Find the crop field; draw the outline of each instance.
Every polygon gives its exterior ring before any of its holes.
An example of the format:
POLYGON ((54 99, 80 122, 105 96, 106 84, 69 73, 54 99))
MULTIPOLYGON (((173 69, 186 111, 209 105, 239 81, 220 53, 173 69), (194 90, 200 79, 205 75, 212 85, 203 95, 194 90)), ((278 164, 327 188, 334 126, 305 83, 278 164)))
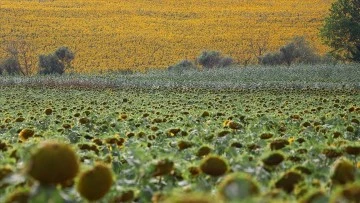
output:
MULTIPOLYGON (((203 1, 183 0, 152 1, 144 0, 121 1, 112 0, 2 0, 0 4, 0 43, 5 43, 11 40, 22 39, 26 40, 31 47, 32 58, 35 66, 39 55, 52 52, 58 47, 65 45, 76 52, 76 58, 74 66, 78 72, 95 72, 107 70, 135 68, 141 70, 148 68, 164 68, 183 59, 194 59, 202 50, 216 50, 229 55, 241 63, 252 55, 249 45, 250 42, 266 42, 269 51, 274 51, 296 36, 304 36, 317 48, 320 53, 325 53, 328 49, 321 44, 318 35, 318 30, 322 24, 324 16, 328 13, 332 0, 212 0, 203 1)), ((0 49, 0 58, 6 58, 6 53, 0 49)))
MULTIPOLYGON (((212 72, 201 72, 193 75, 202 75, 218 87, 213 88, 199 79, 192 81, 186 73, 177 75, 154 72, 142 75, 111 76, 75 76, 27 78, 15 77, 1 80, 0 93, 0 202, 10 202, 16 198, 31 196, 33 202, 82 202, 99 198, 98 202, 286 202, 339 202, 343 200, 358 202, 360 191, 360 103, 358 67, 318 68, 319 74, 313 71, 312 78, 304 76, 310 71, 303 67, 287 72, 279 68, 263 70, 225 70, 223 76, 230 75, 234 76, 217 81, 211 76, 212 72), (271 71, 284 81, 271 77, 279 85, 269 89, 265 84, 259 88, 247 85, 234 87, 241 79, 256 84, 251 79, 260 78, 265 82, 270 82, 271 71), (305 79, 302 84, 282 86, 285 82, 296 83, 296 75, 305 79), (201 81, 194 85, 182 83, 169 83, 170 79, 190 82, 201 81), (85 178, 98 173, 102 174, 100 180, 85 178), (63 161, 58 166, 46 157, 63 161), (125 81, 133 81, 130 85, 114 86, 125 81), (324 72, 331 73, 331 69, 339 72, 325 76, 324 72), (53 169, 41 169, 41 163, 53 169), (60 156, 52 150, 63 150, 60 156), (97 86, 87 81, 94 81, 102 85, 97 86), (76 155, 74 163, 70 152, 76 155), (53 143, 66 143, 65 147, 53 143), (348 76, 340 75, 347 70, 348 76), (325 83, 319 85, 318 80, 325 83)), ((213 75, 221 76, 220 70, 213 75)))

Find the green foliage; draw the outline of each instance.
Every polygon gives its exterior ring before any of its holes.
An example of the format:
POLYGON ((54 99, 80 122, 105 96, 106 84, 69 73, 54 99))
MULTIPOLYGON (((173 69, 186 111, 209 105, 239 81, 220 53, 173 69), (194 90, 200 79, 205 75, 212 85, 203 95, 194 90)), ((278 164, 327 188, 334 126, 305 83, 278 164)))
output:
POLYGON ((233 65, 233 60, 231 57, 223 56, 222 55, 220 52, 216 51, 203 51, 197 59, 197 62, 201 65, 206 69, 218 68, 230 66, 232 63, 233 65))
POLYGON ((40 55, 39 58, 39 74, 45 75, 52 74, 63 74, 65 71, 65 67, 63 63, 61 62, 57 56, 53 54, 48 54, 50 55, 40 55))
POLYGON ((181 61, 176 64, 172 66, 169 66, 167 70, 173 72, 181 72, 191 70, 196 70, 197 68, 192 61, 188 60, 183 60, 181 61))
POLYGON ((248 68, 233 67, 212 69, 207 71, 190 71, 179 74, 175 74, 166 70, 150 70, 146 73, 136 72, 133 74, 124 74, 121 72, 113 72, 106 74, 90 74, 92 75, 79 74, 65 75, 61 77, 51 76, 43 77, 36 75, 29 77, 21 77, 17 78, 11 77, 0 77, 0 86, 7 86, 15 84, 36 86, 55 85, 64 87, 71 86, 77 86, 93 88, 102 87, 117 88, 142 87, 151 88, 155 87, 164 88, 179 88, 183 87, 190 88, 220 89, 225 88, 293 88, 299 89, 304 88, 315 88, 336 89, 351 88, 360 89, 359 79, 360 77, 360 70, 357 64, 335 64, 331 65, 327 64, 295 64, 290 67, 278 66, 252 66, 248 68))
POLYGON ((74 58, 75 57, 73 52, 71 51, 66 47, 59 47, 53 54, 45 55, 40 55, 39 58, 39 74, 45 75, 52 74, 63 74, 66 70, 71 68, 71 63, 74 58))
POLYGON ((226 67, 231 66, 234 62, 234 60, 230 57, 222 57, 219 62, 218 67, 226 67))
POLYGON ((266 65, 270 65, 274 66, 275 65, 279 65, 283 64, 283 56, 281 52, 276 52, 272 53, 268 53, 263 56, 260 57, 259 60, 261 64, 266 65))
MULTIPOLYGON (((357 90, 333 90, 301 88, 288 91, 280 88, 276 89, 260 90, 256 88, 221 88, 214 90, 207 88, 148 88, 149 82, 143 82, 148 86, 142 87, 99 89, 94 87, 83 89, 78 85, 71 88, 37 88, 16 86, 12 87, 0 85, 0 155, 0 203, 10 199, 25 198, 31 202, 85 202, 77 190, 81 174, 72 182, 67 181, 55 186, 40 184, 29 176, 24 175, 25 167, 34 164, 33 157, 39 143, 49 139, 69 143, 81 160, 81 169, 85 171, 98 162, 106 162, 111 168, 114 180, 110 189, 99 202, 120 202, 113 199, 132 199, 136 202, 150 202, 159 191, 166 197, 184 191, 200 192, 212 197, 214 201, 219 197, 226 202, 237 201, 254 202, 293 202, 304 197, 309 198, 304 188, 311 192, 316 188, 326 191, 326 196, 331 196, 341 189, 340 198, 358 193, 351 192, 358 188, 360 177, 359 154, 350 153, 349 146, 359 146, 359 129, 360 95, 357 90), (328 157, 322 152, 330 146, 341 152, 349 164, 338 164, 335 158, 328 157), (19 129, 30 128, 34 130, 34 135, 25 140, 20 138, 19 129), (288 142, 286 146, 275 151, 270 148, 274 140, 284 140, 288 142), (357 187, 347 185, 333 185, 336 180, 342 180, 346 175, 357 187), (182 149, 177 147, 180 142, 189 142, 193 146, 182 149), (229 122, 237 123, 243 127, 239 129, 231 128, 229 122), (223 178, 216 177, 224 172, 235 173, 223 178), (134 191, 130 198, 125 198, 124 193, 130 190, 134 191), (228 131, 225 136, 217 136, 216 132, 228 131), (200 155, 199 151, 205 148, 211 149, 200 155), (334 132, 341 132, 340 136, 334 138, 334 132), (45 113, 48 108, 53 110, 52 114, 45 113), (263 139, 265 134, 272 134, 267 139, 263 139), (87 119, 86 125, 82 124, 83 118, 87 119), (27 190, 17 190, 22 187, 27 190)), ((226 69, 217 69, 209 71, 194 71, 194 73, 208 74, 213 71, 218 73, 226 69)), ((121 79, 140 80, 134 75, 121 77, 121 79)), ((68 82, 73 75, 55 78, 68 82)), ((82 185, 87 189, 92 190, 96 184, 87 184, 82 185)), ((189 75, 184 74, 175 76, 183 79, 189 75)), ((64 166, 69 166, 69 161, 63 160, 64 166)), ((49 80, 53 77, 36 77, 49 80)), ((157 80, 164 80, 158 73, 157 80)), ((47 171, 49 176, 58 174, 47 171)), ((282 68, 283 72, 292 68, 282 68)), ((86 79, 91 81, 96 77, 86 79)), ((226 84, 228 78, 224 78, 226 84)))
POLYGON ((62 47, 58 48, 55 52, 56 57, 57 56, 67 69, 70 68, 71 68, 71 63, 74 58, 75 58, 75 54, 67 47, 62 47))
POLYGON ((289 66, 294 63, 314 64, 317 63, 321 62, 321 57, 316 54, 314 50, 311 46, 305 39, 304 37, 295 37, 291 42, 287 44, 280 48, 279 52, 269 53, 261 57, 260 58, 260 63, 264 65, 280 65, 285 64, 289 66))
POLYGON ((325 18, 325 22, 324 26, 320 29, 320 34, 325 43, 332 48, 332 53, 335 57, 339 59, 352 61, 356 62, 360 62, 360 0, 338 0, 332 4, 329 16, 325 18))
POLYGON ((4 61, 0 63, 0 74, 1 76, 3 72, 5 72, 9 75, 18 75, 22 73, 21 71, 21 67, 17 59, 13 57, 10 57, 4 60, 4 61))

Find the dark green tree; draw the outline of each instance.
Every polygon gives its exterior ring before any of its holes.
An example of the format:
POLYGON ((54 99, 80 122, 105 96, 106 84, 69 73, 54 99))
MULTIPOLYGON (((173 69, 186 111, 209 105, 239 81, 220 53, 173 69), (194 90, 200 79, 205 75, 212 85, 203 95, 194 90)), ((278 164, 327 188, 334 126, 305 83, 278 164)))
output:
POLYGON ((320 29, 320 34, 325 44, 332 48, 331 52, 333 56, 339 59, 349 61, 360 62, 360 0, 338 0, 332 4, 329 16, 325 18, 325 22, 324 26, 320 29))
POLYGON ((321 62, 321 57, 318 55, 316 53, 312 46, 306 40, 304 37, 295 37, 287 44, 281 47, 279 51, 271 53, 268 53, 263 56, 260 56, 259 59, 260 64, 267 65, 279 65, 286 64, 287 66, 291 66, 291 64, 296 63, 309 64, 313 64, 321 62))
POLYGON ((234 62, 232 58, 227 56, 222 56, 222 54, 220 52, 216 51, 203 51, 197 59, 197 63, 204 67, 206 69, 218 68, 225 67, 232 65, 234 62))
POLYGON ((209 69, 213 68, 220 62, 221 58, 221 53, 217 51, 203 51, 200 55, 197 60, 199 64, 203 66, 204 68, 209 69))
POLYGON ((52 74, 63 74, 65 71, 65 67, 63 63, 61 62, 57 56, 53 54, 48 54, 50 55, 40 55, 39 58, 39 65, 40 71, 39 69, 39 74, 45 75, 52 74))
POLYGON ((42 75, 51 74, 62 74, 64 73, 66 69, 70 69, 72 67, 71 63, 74 58, 74 54, 71 50, 66 47, 59 47, 54 53, 47 55, 40 55, 39 58, 39 74, 44 74, 42 75))
POLYGON ((7 53, 8 57, 5 61, 8 65, 12 64, 17 66, 8 67, 8 71, 7 69, 8 74, 20 74, 26 76, 30 76, 33 71, 33 61, 34 61, 32 56, 31 56, 34 51, 34 47, 33 46, 29 41, 25 40, 23 36, 21 36, 11 40, 4 40, 1 44, 0 48, 4 50, 5 53, 7 53))
POLYGON ((195 64, 191 61, 187 60, 183 60, 174 65, 168 67, 168 71, 181 73, 185 71, 192 70, 196 70, 197 68, 195 64))
POLYGON ((17 59, 13 57, 10 57, 0 63, 0 76, 4 70, 8 75, 19 75, 21 72, 21 67, 17 59))
POLYGON ((58 57, 65 67, 65 69, 70 69, 71 67, 71 63, 72 61, 75 57, 74 53, 67 47, 60 47, 55 51, 55 55, 58 57))

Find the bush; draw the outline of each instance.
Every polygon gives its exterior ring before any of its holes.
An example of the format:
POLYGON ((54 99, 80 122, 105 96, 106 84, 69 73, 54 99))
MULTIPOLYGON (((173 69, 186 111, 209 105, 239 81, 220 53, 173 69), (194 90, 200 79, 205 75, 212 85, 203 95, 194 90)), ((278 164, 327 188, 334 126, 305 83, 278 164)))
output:
POLYGON ((230 57, 223 57, 225 58, 221 58, 221 60, 219 62, 218 66, 221 67, 226 67, 231 66, 234 62, 234 60, 230 57))
POLYGON ((317 54, 316 54, 314 49, 311 46, 305 39, 304 37, 295 37, 291 43, 283 47, 283 51, 285 58, 286 63, 289 65, 294 62, 297 63, 313 64, 317 63, 321 61, 321 57, 317 54), (290 55, 287 57, 286 53, 290 55), (289 49, 289 46, 293 47, 289 49))
POLYGON ((338 60, 330 53, 326 53, 325 55, 320 58, 320 62, 318 63, 326 64, 335 65, 340 61, 338 60))
POLYGON ((293 42, 290 43, 280 48, 280 52, 282 57, 282 61, 288 65, 289 67, 293 61, 294 61, 297 56, 298 58, 298 53, 300 53, 296 50, 295 43, 293 42))
POLYGON ((53 54, 48 54, 50 55, 40 55, 39 60, 39 65, 40 71, 39 69, 39 74, 47 75, 48 74, 63 74, 65 71, 65 67, 63 63, 61 62, 57 56, 53 54))
POLYGON ((32 54, 34 50, 32 46, 28 41, 24 40, 24 36, 21 36, 11 40, 4 40, 2 47, 1 47, 9 57, 8 59, 11 64, 12 64, 12 68, 9 69, 9 74, 20 74, 20 73, 25 76, 27 76, 31 75, 33 66, 33 59, 31 55, 32 54))
POLYGON ((216 51, 203 51, 197 59, 197 62, 205 68, 208 69, 223 67, 230 66, 232 63, 233 65, 233 59, 229 57, 223 57, 220 52, 216 51))
POLYGON ((259 60, 261 64, 266 65, 279 65, 283 63, 283 58, 284 58, 281 52, 277 52, 273 53, 268 53, 263 56, 260 57, 259 60))
POLYGON ((294 63, 314 64, 317 63, 321 62, 321 57, 315 53, 314 49, 311 46, 305 39, 304 37, 295 37, 291 42, 287 44, 280 48, 279 52, 269 53, 265 55, 260 57, 260 63, 264 65, 278 65, 285 64, 289 66, 294 63))
POLYGON ((74 53, 67 47, 62 47, 58 48, 55 52, 55 55, 61 60, 65 67, 70 68, 71 66, 71 62, 75 57, 74 53))
POLYGON ((169 66, 167 70, 173 72, 181 72, 189 70, 194 70, 198 68, 194 65, 194 63, 188 60, 183 60, 178 63, 172 66, 169 66))
POLYGON ((45 74, 43 75, 50 74, 62 74, 64 73, 66 69, 70 69, 71 67, 71 63, 74 58, 74 53, 66 47, 59 47, 53 54, 45 55, 40 55, 39 58, 39 74, 45 74))
POLYGON ((1 62, 0 67, 0 75, 4 72, 5 72, 9 75, 17 75, 21 73, 21 67, 17 59, 13 57, 11 57, 1 62))

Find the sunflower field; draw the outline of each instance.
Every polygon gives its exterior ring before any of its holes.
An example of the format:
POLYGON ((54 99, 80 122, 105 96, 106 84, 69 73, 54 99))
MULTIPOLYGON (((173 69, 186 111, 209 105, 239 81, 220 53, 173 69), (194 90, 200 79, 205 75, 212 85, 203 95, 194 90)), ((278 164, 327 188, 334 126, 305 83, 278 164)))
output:
MULTIPOLYGON (((212 80, 212 84, 218 84, 217 88, 210 88, 206 84, 196 87, 190 84, 168 84, 165 76, 158 73, 114 77, 106 76, 35 78, 11 78, 1 82, 0 91, 0 202, 58 202, 220 202, 358 202, 360 193, 360 98, 357 66, 353 68, 354 81, 349 76, 347 82, 337 74, 337 81, 331 74, 326 81, 340 85, 322 85, 317 82, 324 79, 308 80, 303 84, 285 86, 280 80, 278 87, 255 84, 251 86, 234 86, 240 79, 227 80, 212 80), (137 81, 126 86, 113 86, 126 80, 137 81), (94 81, 100 83, 101 77, 105 80, 98 86, 92 85, 94 81), (155 83, 156 79, 164 83, 155 83)), ((174 75, 167 73, 172 80, 186 81, 188 74, 174 75)), ((211 72, 202 73, 208 80, 211 72)), ((300 73, 300 69, 293 72, 300 73)))
MULTIPOLYGON (((242 62, 252 56, 252 52, 249 48, 249 42, 265 42, 268 51, 273 51, 296 36, 305 36, 315 47, 322 54, 328 49, 321 44, 318 35, 318 30, 331 5, 332 0, 229 0, 208 0, 204 1, 178 0, 135 0, 131 1, 103 0, 2 0, 0 4, 0 43, 6 43, 12 40, 25 40, 31 47, 31 55, 34 67, 40 54, 49 53, 61 46, 67 46, 76 52, 76 58, 74 65, 76 72, 97 72, 107 70, 126 69, 130 68, 140 70, 148 68, 164 68, 183 59, 192 59, 204 50, 216 50, 232 57, 238 62, 242 62)), ((6 58, 6 52, 0 48, 0 58, 6 58)))

